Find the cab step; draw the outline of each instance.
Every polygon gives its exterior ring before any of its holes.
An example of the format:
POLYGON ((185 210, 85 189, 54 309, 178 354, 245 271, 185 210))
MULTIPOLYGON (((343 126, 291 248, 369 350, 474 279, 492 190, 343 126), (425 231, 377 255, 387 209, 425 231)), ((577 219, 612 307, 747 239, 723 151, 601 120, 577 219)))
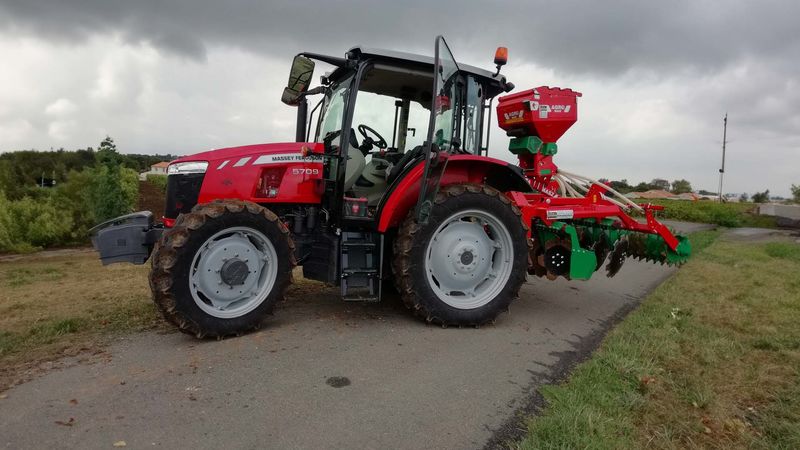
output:
POLYGON ((341 237, 340 256, 341 268, 342 268, 340 280, 341 296, 345 301, 378 302, 381 298, 381 281, 380 277, 382 266, 383 236, 377 233, 369 232, 343 232, 341 237))

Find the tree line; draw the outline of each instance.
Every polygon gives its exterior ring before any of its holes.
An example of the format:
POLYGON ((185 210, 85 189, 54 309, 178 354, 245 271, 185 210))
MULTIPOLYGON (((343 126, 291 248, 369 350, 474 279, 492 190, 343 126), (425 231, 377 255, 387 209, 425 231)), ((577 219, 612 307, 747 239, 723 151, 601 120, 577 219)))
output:
MULTIPOLYGON (((605 184, 619 192, 625 194, 632 192, 643 192, 651 190, 661 190, 670 192, 677 195, 678 194, 694 192, 690 182, 684 179, 675 180, 671 182, 665 179, 657 178, 649 182, 642 182, 635 185, 628 184, 627 179, 617 180, 600 179, 599 181, 605 184)), ((739 201, 751 201, 755 203, 765 203, 771 200, 769 189, 753 194, 752 197, 745 193, 740 194, 739 201)), ((800 203, 800 185, 792 184, 790 188, 794 202, 800 203)), ((700 189, 697 194, 706 195, 718 195, 718 193, 700 189)))
POLYGON ((40 187, 44 184, 50 187, 55 181, 55 185, 68 181, 71 172, 79 172, 90 167, 94 167, 102 156, 101 152, 112 150, 116 155, 113 162, 124 168, 128 168, 138 172, 146 171, 152 165, 162 161, 169 161, 178 157, 170 154, 156 155, 130 154, 122 154, 118 152, 112 138, 108 137, 101 142, 100 147, 96 150, 92 147, 70 151, 62 149, 50 151, 23 150, 4 153, 0 154, 0 191, 3 191, 8 199, 15 200, 20 199, 26 196, 37 195, 35 188, 40 187))
POLYGON ((656 178, 648 182, 641 182, 635 185, 628 184, 627 179, 617 180, 600 179, 599 181, 605 184, 619 192, 625 194, 632 192, 643 192, 651 190, 661 190, 670 192, 676 194, 689 193, 693 191, 691 184, 688 180, 683 179, 675 180, 671 182, 666 179, 656 178))

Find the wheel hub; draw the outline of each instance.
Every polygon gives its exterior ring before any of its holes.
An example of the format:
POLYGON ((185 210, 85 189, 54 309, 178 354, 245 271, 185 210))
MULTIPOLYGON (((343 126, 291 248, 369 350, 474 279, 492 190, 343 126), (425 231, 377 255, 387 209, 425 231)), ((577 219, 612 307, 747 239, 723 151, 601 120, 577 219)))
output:
POLYGON ((473 253, 472 250, 468 250, 461 253, 460 257, 460 261, 463 266, 467 266, 471 265, 474 259, 475 258, 473 253))
POLYGON ((570 254, 570 250, 561 245, 554 245, 547 250, 544 256, 545 266, 549 272, 557 276, 569 273, 570 254))
POLYGON ((233 258, 224 262, 220 271, 220 276, 223 282, 231 286, 243 285, 249 274, 250 271, 247 263, 237 258, 233 258))
POLYGON ((206 312, 216 317, 231 318, 245 314, 258 306, 271 289, 276 277, 277 258, 274 247, 262 233, 245 227, 233 227, 210 237, 197 252, 192 263, 193 269, 190 287, 196 303, 206 312))
POLYGON ((481 245, 480 241, 476 243, 460 243, 454 253, 455 257, 451 258, 453 266, 457 273, 468 275, 481 269, 480 265, 488 266, 488 264, 479 264, 481 263, 485 263, 485 259, 482 260, 479 256, 481 250, 477 247, 481 245))

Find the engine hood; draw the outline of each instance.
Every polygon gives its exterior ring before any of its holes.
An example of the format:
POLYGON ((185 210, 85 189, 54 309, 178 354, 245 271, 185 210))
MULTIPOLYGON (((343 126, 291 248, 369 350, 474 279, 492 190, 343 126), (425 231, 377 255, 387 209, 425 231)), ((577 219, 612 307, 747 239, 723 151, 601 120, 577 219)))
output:
POLYGON ((181 157, 173 162, 202 161, 235 160, 233 159, 269 154, 299 153, 304 146, 313 148, 321 144, 311 143, 287 142, 289 143, 280 143, 258 144, 212 150, 181 157))

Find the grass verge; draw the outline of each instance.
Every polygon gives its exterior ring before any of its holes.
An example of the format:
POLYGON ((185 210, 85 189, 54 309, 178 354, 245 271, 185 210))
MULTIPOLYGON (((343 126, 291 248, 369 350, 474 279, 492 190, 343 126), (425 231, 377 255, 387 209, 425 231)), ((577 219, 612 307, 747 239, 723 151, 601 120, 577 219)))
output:
POLYGON ((578 366, 565 384, 541 388, 547 405, 540 415, 529 420, 527 438, 514 446, 527 448, 800 448, 800 245, 790 242, 747 243, 716 239, 712 232, 691 236, 696 255, 672 278, 662 285, 606 337, 601 347, 590 360, 578 366))
POLYGON ((107 342, 108 337, 118 333, 129 332, 156 326, 162 322, 151 302, 147 278, 148 266, 114 265, 103 268, 94 252, 76 251, 56 256, 30 255, 14 261, 0 261, 0 391, 25 378, 25 374, 35 370, 38 363, 95 349, 107 342))

